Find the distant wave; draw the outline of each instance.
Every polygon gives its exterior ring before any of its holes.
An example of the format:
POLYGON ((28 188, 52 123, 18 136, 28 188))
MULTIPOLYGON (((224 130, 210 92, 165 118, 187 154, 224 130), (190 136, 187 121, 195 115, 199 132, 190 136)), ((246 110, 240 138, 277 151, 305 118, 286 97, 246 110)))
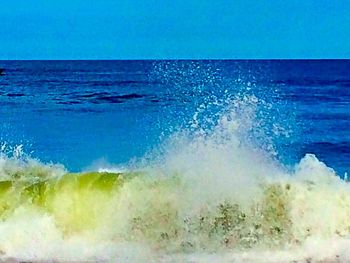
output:
MULTIPOLYGON (((280 95, 282 96, 290 101, 295 102, 297 102, 301 100, 305 102, 314 102, 316 98, 319 103, 326 102, 340 102, 345 101, 349 98, 344 97, 340 94, 344 92, 339 92, 338 96, 334 96, 334 94, 327 94, 327 92, 321 93, 313 93, 312 91, 308 90, 299 90, 300 94, 292 94, 280 95)), ((350 94, 344 94, 344 96, 349 96, 350 98, 350 94)))
POLYGON ((294 78, 296 79, 292 79, 274 80, 269 82, 272 84, 280 85, 293 86, 304 86, 311 87, 316 86, 314 87, 325 86, 332 86, 345 87, 349 87, 350 85, 350 80, 346 79, 333 79, 335 80, 329 79, 325 79, 305 78, 294 78))
POLYGON ((21 97, 26 95, 23 93, 7 93, 6 96, 11 97, 21 97))
POLYGON ((105 92, 93 92, 91 93, 78 94, 76 93, 64 94, 68 97, 64 97, 60 99, 55 99, 57 100, 56 104, 66 104, 70 105, 87 103, 100 104, 106 103, 110 104, 117 103, 122 103, 127 101, 130 100, 146 98, 149 96, 147 95, 134 93, 124 94, 117 94, 105 92))
POLYGON ((142 95, 134 93, 130 93, 132 94, 116 95, 99 95, 91 97, 90 102, 95 103, 122 103, 127 100, 137 99, 146 97, 146 95, 142 95))

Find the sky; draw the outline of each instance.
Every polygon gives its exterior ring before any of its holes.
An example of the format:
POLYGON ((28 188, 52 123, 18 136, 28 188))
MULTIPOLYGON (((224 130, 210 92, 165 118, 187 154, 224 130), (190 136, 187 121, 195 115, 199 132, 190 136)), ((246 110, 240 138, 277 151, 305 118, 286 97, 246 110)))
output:
POLYGON ((10 1, 0 0, 0 59, 180 59, 229 58, 233 59, 288 58, 350 58, 350 1, 346 0, 230 0, 157 0, 131 0, 127 1, 115 0, 15 0, 10 1))

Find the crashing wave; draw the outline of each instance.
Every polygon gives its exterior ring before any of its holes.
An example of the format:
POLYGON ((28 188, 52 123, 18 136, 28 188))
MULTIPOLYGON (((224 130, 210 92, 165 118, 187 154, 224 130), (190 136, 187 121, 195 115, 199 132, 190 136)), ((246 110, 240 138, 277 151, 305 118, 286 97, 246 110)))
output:
POLYGON ((57 261, 61 262, 82 261, 112 262, 119 261, 135 262, 146 261, 171 262, 185 261, 190 262, 234 261, 255 262, 275 262, 337 260, 343 261, 350 260, 350 254, 346 248, 350 243, 350 189, 348 183, 337 176, 335 172, 311 154, 307 154, 293 169, 287 169, 269 153, 259 147, 244 136, 255 123, 250 105, 256 98, 248 99, 243 104, 235 103, 233 109, 222 114, 212 129, 206 130, 196 126, 195 131, 182 131, 177 133, 147 162, 134 169, 124 170, 102 169, 98 172, 69 173, 60 165, 46 165, 16 152, 12 157, 2 154, 0 158, 0 259, 4 260, 13 257, 22 261, 57 261))

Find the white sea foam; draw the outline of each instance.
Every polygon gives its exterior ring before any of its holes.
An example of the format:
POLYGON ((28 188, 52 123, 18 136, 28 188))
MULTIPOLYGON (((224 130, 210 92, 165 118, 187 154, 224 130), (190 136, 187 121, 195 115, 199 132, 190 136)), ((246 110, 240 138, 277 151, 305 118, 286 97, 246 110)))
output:
MULTIPOLYGON (((125 180, 121 184, 119 176, 111 189, 98 179, 79 179, 79 175, 64 176, 65 171, 62 167, 42 164, 37 161, 15 155, 9 158, 2 155, 0 159, 0 177, 3 182, 11 182, 11 187, 0 191, 0 259, 15 258, 26 261, 93 262, 299 262, 319 261, 345 262, 350 260, 348 248, 350 244, 350 189, 348 183, 337 177, 334 171, 311 154, 307 154, 293 169, 286 169, 273 155, 244 137, 256 124, 254 104, 259 102, 255 97, 246 97, 241 100, 233 101, 230 107, 222 113, 211 130, 202 128, 195 115, 193 124, 194 130, 185 130, 175 133, 154 155, 153 161, 141 162, 136 174, 124 174, 125 180)), ((126 171, 106 164, 97 171, 118 173, 126 171)))

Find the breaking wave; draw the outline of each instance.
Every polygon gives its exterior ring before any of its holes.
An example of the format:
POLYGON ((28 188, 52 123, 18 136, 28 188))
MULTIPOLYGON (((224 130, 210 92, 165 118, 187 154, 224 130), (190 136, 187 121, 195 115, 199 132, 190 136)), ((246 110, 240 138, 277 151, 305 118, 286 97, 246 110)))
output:
POLYGON ((3 153, 0 157, 0 260, 14 258, 20 261, 97 262, 233 262, 276 262, 345 261, 350 260, 350 253, 347 248, 350 244, 350 190, 347 180, 340 179, 333 170, 318 160, 315 155, 307 154, 293 167, 287 167, 277 160, 273 147, 260 147, 259 143, 248 136, 258 123, 255 106, 259 101, 255 96, 244 96, 243 98, 231 100, 225 110, 219 113, 210 127, 202 126, 197 113, 192 120, 191 128, 176 132, 170 138, 142 160, 128 169, 98 167, 98 172, 88 171, 70 174, 62 165, 44 164, 22 154, 21 147, 13 149, 14 154, 3 153))

